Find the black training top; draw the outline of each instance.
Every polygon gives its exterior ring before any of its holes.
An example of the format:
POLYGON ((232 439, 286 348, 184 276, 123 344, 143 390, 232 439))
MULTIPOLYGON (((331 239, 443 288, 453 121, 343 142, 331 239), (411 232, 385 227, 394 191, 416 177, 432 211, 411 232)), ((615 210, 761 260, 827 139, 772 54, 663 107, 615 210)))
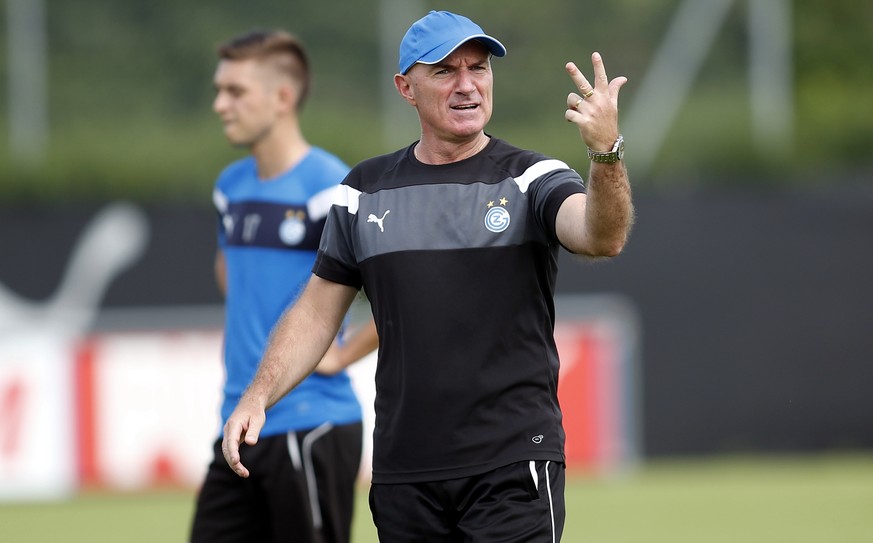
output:
POLYGON ((380 341, 376 378, 373 483, 405 483, 473 476, 517 461, 539 460, 563 461, 564 434, 557 397, 558 359, 554 338, 554 293, 559 245, 554 229, 558 208, 568 195, 585 192, 581 177, 564 163, 493 138, 484 150, 471 158, 445 165, 425 165, 415 158, 411 147, 362 162, 350 172, 343 184, 343 202, 330 211, 313 272, 324 279, 364 289, 372 306, 380 341))

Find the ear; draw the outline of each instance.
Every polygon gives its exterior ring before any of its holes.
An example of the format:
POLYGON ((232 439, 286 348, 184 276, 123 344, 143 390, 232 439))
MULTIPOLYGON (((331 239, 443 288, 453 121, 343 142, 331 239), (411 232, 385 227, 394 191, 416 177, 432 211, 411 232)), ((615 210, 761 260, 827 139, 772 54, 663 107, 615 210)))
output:
POLYGON ((394 77, 394 83, 396 88, 399 93, 410 105, 415 106, 416 104, 411 84, 408 75, 404 75, 397 73, 394 77))
POLYGON ((295 85, 288 83, 283 83, 277 88, 278 99, 284 111, 295 112, 296 110, 299 97, 299 93, 298 89, 295 85))

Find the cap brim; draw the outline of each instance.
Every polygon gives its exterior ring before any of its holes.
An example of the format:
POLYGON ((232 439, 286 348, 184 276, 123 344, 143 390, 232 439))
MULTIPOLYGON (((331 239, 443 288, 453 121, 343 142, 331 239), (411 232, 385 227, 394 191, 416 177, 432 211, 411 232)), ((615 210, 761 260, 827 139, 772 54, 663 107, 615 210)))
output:
POLYGON ((435 64, 440 62, 462 45, 472 40, 478 41, 488 48, 491 54, 497 57, 503 57, 506 53, 506 48, 496 39, 485 34, 477 34, 466 37, 459 41, 450 41, 440 45, 409 66, 406 70, 407 72, 416 62, 429 65, 435 64))

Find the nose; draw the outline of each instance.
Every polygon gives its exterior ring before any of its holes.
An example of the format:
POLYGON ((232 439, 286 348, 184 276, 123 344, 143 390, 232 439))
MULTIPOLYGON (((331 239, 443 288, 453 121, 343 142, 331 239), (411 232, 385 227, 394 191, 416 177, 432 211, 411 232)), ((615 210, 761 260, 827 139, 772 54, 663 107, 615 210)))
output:
POLYGON ((221 113, 226 107, 226 100, 224 97, 224 93, 218 91, 213 101, 212 108, 215 113, 221 113))
POLYGON ((457 78, 456 85, 458 92, 468 95, 475 91, 476 89, 473 76, 469 70, 463 69, 457 71, 457 78))

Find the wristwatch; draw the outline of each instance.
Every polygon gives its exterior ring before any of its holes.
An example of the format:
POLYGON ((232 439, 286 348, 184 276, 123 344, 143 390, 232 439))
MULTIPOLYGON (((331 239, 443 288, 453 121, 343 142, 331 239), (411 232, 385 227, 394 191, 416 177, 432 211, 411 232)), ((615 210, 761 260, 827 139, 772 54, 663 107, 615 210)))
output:
POLYGON ((611 151, 605 152, 596 152, 588 148, 588 157, 591 161, 601 163, 613 163, 623 159, 624 153, 624 141, 623 137, 620 133, 615 142, 611 151))

